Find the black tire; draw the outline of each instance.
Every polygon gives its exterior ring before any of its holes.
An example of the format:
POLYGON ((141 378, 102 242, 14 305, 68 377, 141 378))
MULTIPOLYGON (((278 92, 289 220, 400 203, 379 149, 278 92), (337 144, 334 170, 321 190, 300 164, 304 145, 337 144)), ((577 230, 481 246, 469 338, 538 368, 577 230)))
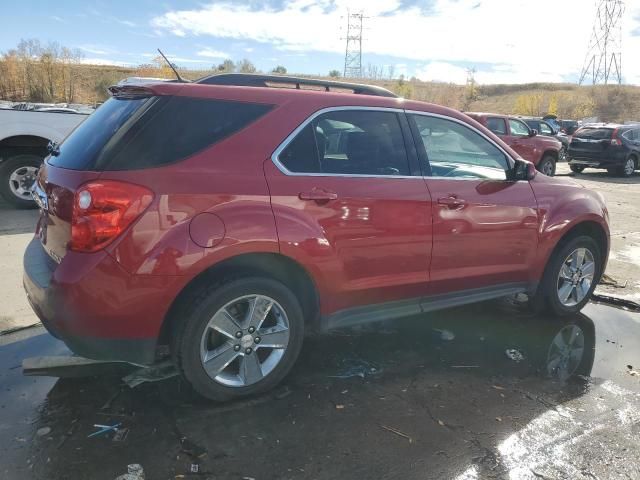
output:
POLYGON ((602 273, 602 260, 600 248, 592 237, 586 236, 578 236, 572 238, 560 245, 552 255, 545 269, 542 279, 535 294, 531 300, 531 305, 535 311, 545 311, 560 316, 564 316, 574 314, 580 311, 588 301, 600 278, 602 273), (582 300, 575 305, 571 306, 563 305, 558 295, 558 277, 562 266, 566 258, 577 248, 585 248, 589 250, 593 256, 595 265, 595 269, 593 281, 587 293, 582 300))
POLYGON ((176 315, 172 335, 172 354, 177 367, 185 380, 200 394, 207 398, 217 401, 225 401, 257 394, 272 389, 289 373, 299 354, 302 346, 304 334, 304 316, 299 302, 290 289, 278 281, 261 277, 244 277, 203 289, 190 301, 185 303, 186 307, 176 315), (256 383, 244 386, 226 386, 210 377, 205 370, 200 355, 200 345, 205 327, 215 313, 230 302, 241 297, 255 294, 266 295, 275 300, 285 312, 289 323, 289 342, 282 357, 273 370, 256 383))
POLYGON ((558 154, 558 160, 559 162, 563 162, 566 161, 566 154, 567 148, 563 145, 560 150, 558 154))
POLYGON ((10 180, 13 173, 29 167, 34 167, 39 169, 42 164, 43 159, 37 155, 31 154, 24 154, 11 157, 5 160, 0 163, 0 194, 6 202, 16 208, 23 209, 30 209, 37 208, 37 204, 33 200, 30 195, 22 197, 18 197, 12 190, 10 180))
POLYGON ((611 175, 619 175, 620 170, 616 167, 609 167, 608 169, 607 167, 607 172, 611 175))
POLYGON ((539 163, 537 167, 538 171, 548 176, 554 176, 556 169, 556 162, 554 157, 550 155, 545 155, 539 163))
POLYGON ((574 165, 570 165, 570 168, 572 172, 579 173, 583 172, 585 168, 584 166, 574 165))

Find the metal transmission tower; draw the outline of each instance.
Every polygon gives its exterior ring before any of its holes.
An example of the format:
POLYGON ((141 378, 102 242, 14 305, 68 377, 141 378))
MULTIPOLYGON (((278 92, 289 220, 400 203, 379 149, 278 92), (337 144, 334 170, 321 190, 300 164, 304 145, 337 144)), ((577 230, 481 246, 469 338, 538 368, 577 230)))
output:
POLYGON ((355 13, 347 11, 347 33, 345 38, 346 42, 344 73, 344 77, 351 77, 362 78, 362 44, 363 20, 365 17, 362 11, 355 13))
POLYGON ((622 0, 596 0, 597 12, 589 45, 579 83, 582 84, 586 79, 591 78, 593 84, 601 83, 608 84, 610 79, 614 80, 620 85, 622 81, 621 44, 622 35, 621 30, 622 18, 624 11, 624 4, 622 0))

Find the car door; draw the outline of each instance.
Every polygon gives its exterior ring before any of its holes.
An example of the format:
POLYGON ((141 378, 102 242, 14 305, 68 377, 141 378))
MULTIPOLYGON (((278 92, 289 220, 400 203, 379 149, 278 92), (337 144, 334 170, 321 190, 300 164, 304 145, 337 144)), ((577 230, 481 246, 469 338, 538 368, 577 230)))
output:
POLYGON ((536 143, 531 136, 529 127, 523 122, 516 119, 511 118, 507 121, 509 128, 509 138, 508 145, 512 148, 525 159, 537 164, 539 160, 538 151, 536 147, 536 143))
POLYGON ((538 238, 538 224, 537 203, 529 182, 507 180, 507 173, 513 162, 500 147, 474 127, 457 119, 420 113, 410 113, 409 118, 416 138, 419 157, 424 166, 425 178, 433 203, 433 247, 430 271, 430 294, 435 295, 477 291, 488 288, 509 291, 514 288, 519 288, 531 281, 530 272, 535 260, 538 238))
POLYGON ((354 306, 383 303, 406 299, 416 299, 415 306, 419 306, 418 298, 426 293, 431 249, 431 203, 427 188, 419 172, 415 148, 407 122, 401 110, 357 107, 340 107, 319 112, 310 118, 292 134, 264 165, 270 191, 282 253, 297 260, 310 269, 323 292, 321 309, 324 314, 354 306))

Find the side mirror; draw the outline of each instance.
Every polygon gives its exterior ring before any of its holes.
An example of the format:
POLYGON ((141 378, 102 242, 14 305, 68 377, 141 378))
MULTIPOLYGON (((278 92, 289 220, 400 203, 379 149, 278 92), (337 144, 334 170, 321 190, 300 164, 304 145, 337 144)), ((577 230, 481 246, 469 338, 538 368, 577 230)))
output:
POLYGON ((535 129, 531 129, 529 133, 529 137, 533 137, 538 135, 538 131, 535 129))
POLYGON ((511 171, 510 170, 509 180, 515 180, 513 181, 524 180, 529 181, 533 179, 537 175, 537 171, 533 163, 520 159, 516 159, 515 164, 511 171))

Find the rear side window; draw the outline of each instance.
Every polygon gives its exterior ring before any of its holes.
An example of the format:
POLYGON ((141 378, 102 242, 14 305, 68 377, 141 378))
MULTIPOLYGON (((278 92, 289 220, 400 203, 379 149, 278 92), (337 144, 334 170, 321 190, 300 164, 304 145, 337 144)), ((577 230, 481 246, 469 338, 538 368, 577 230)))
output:
POLYGON ((363 175, 410 176, 408 159, 403 137, 397 114, 393 112, 358 110, 345 110, 325 113, 312 120, 289 144, 278 156, 278 160, 288 171, 298 173, 312 173, 344 175, 363 175))
POLYGON ((574 137, 579 138, 593 140, 603 140, 610 139, 613 131, 613 129, 607 128, 601 128, 583 127, 574 133, 574 137))
POLYGON ((61 146, 61 156, 52 158, 49 163, 66 168, 94 170, 128 170, 155 167, 179 161, 196 153, 237 132, 270 110, 270 105, 186 97, 164 97, 130 100, 112 98, 97 110, 87 121, 94 120, 87 129, 83 123, 61 146), (77 159, 68 160, 65 150, 68 142, 80 145, 94 142, 94 147, 78 151, 77 159), (66 165, 57 165, 61 159, 66 165))
POLYGON ((506 135, 506 124, 504 119, 491 117, 492 118, 487 118, 487 128, 495 134, 498 135, 506 135))

